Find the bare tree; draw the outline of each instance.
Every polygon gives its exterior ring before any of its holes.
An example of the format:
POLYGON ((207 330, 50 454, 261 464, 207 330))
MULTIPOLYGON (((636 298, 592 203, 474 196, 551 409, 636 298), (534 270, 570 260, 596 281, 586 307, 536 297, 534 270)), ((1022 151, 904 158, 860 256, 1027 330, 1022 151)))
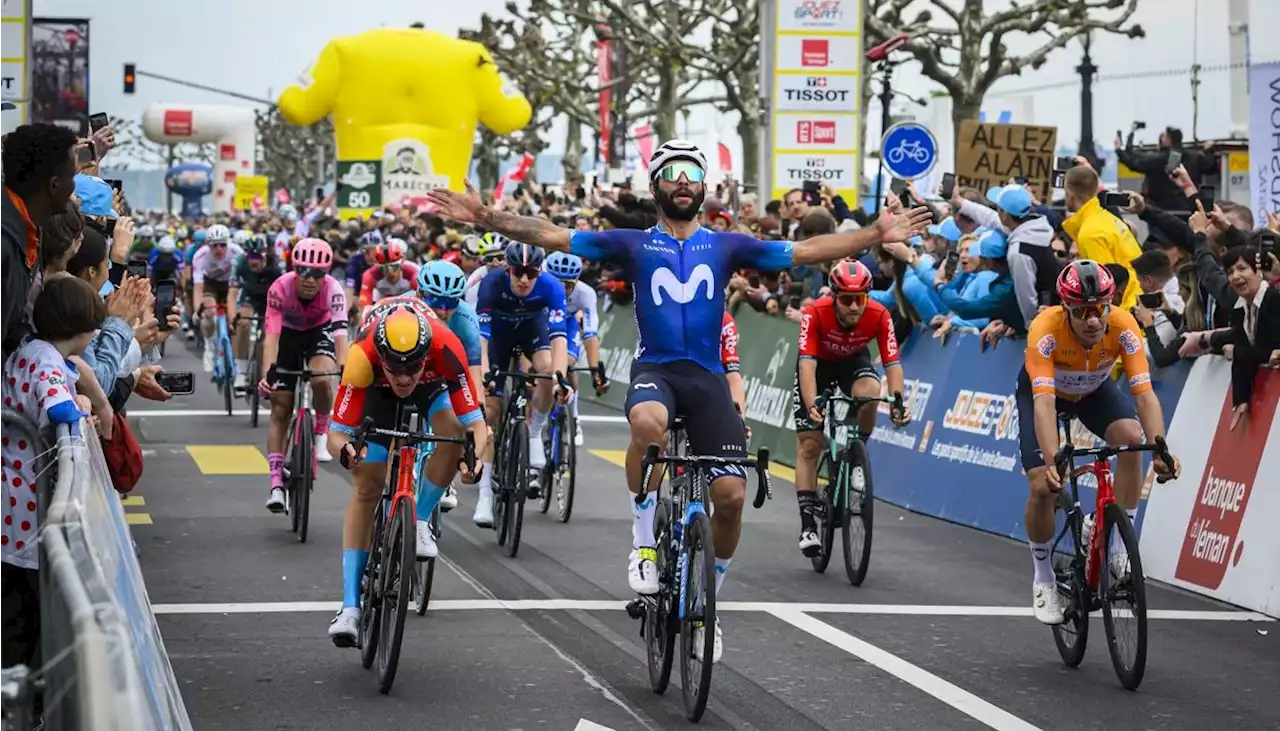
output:
POLYGON ((984 0, 866 0, 864 25, 866 42, 876 45, 898 34, 907 33, 911 39, 902 47, 920 63, 922 74, 941 85, 953 99, 952 121, 957 130, 961 121, 978 117, 983 96, 999 78, 1021 74, 1025 68, 1038 69, 1053 52, 1063 48, 1072 40, 1093 31, 1119 33, 1135 39, 1145 34, 1140 25, 1129 23, 1139 0, 1034 0, 1010 3, 1009 9, 992 13, 983 12, 984 0), (1016 32, 1044 40, 1037 49, 1019 57, 1010 54, 1004 41, 1016 32), (903 18, 912 5, 926 5, 910 21, 903 18))
POLYGON ((744 181, 749 184, 755 184, 758 170, 759 138, 761 131, 759 47, 760 40, 759 1, 755 0, 718 0, 707 7, 707 18, 711 39, 710 47, 691 41, 685 45, 692 64, 721 85, 724 91, 724 103, 716 106, 722 111, 734 111, 739 115, 736 130, 742 142, 744 181))
POLYGON ((320 186, 333 177, 332 165, 336 158, 336 142, 331 120, 327 117, 312 125, 304 127, 295 126, 284 120, 276 106, 255 113, 258 142, 256 165, 257 173, 269 177, 274 188, 287 188, 295 196, 307 197, 314 187, 320 186))
POLYGON ((152 141, 146 137, 138 120, 127 120, 120 118, 111 118, 110 123, 115 133, 115 145, 105 160, 107 169, 130 170, 166 169, 172 164, 188 162, 198 162, 212 165, 217 151, 213 143, 182 143, 175 145, 168 145, 152 141))

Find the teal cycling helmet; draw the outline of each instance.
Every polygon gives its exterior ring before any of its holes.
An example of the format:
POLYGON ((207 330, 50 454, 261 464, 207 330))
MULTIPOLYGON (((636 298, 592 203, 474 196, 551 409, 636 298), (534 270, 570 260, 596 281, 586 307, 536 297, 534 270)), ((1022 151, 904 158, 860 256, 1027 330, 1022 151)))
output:
POLYGON ((460 267, 453 263, 442 260, 435 260, 427 264, 420 269, 418 277, 418 287, 420 295, 424 296, 460 299, 464 296, 466 290, 467 276, 460 267))
POLYGON ((583 267, 581 258, 572 254, 557 251, 547 255, 543 269, 562 280, 576 280, 580 277, 583 267))
POLYGON ((207 231, 204 229, 197 229, 193 235, 193 240, 197 245, 205 243, 207 236, 207 231))

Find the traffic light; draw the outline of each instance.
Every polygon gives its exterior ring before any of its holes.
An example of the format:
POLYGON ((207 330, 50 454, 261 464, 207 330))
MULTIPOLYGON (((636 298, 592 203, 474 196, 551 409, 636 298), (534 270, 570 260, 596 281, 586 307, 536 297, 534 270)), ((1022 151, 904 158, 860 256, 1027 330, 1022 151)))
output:
POLYGON ((126 63, 124 66, 124 94, 135 94, 136 69, 136 65, 131 63, 126 63))

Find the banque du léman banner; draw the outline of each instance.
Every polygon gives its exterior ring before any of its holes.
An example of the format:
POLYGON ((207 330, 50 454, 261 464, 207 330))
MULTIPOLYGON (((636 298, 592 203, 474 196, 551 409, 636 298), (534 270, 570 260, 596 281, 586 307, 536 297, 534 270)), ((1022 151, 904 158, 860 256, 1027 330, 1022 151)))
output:
POLYGON ((530 102, 501 76, 489 52, 482 45, 428 30, 383 28, 329 41, 310 70, 310 81, 305 87, 291 86, 278 98, 281 114, 289 123, 306 126, 330 115, 334 126, 337 150, 338 205, 345 219, 382 206, 422 201, 426 191, 444 186, 461 191, 469 166, 477 121, 498 134, 508 134, 526 125, 532 116, 530 102))

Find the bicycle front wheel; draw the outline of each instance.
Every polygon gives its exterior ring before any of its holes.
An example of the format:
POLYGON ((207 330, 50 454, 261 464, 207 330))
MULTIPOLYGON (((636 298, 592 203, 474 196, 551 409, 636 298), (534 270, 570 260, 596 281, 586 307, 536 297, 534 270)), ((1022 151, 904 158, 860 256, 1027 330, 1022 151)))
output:
POLYGON ((704 713, 709 693, 713 665, 716 616, 715 565, 710 521, 705 513, 699 512, 693 515, 684 531, 685 553, 682 596, 684 600, 680 630, 681 638, 681 660, 682 692, 687 720, 698 722, 704 713))
POLYGON ((509 444, 508 459, 510 466, 510 484, 508 485, 506 515, 508 539, 506 547, 508 556, 514 558, 518 553, 521 538, 525 500, 528 488, 529 472, 529 460, 528 425, 522 421, 512 425, 512 436, 509 444))
POLYGON ((1136 690, 1144 677, 1147 646, 1147 612, 1144 577, 1137 538, 1130 520, 1119 504, 1109 503, 1104 511, 1107 534, 1101 541, 1104 559, 1100 568, 1100 591, 1104 628, 1113 665, 1122 686, 1128 690, 1136 690))
POLYGON ((1081 528, 1079 514, 1074 511, 1074 504, 1064 489, 1055 503, 1055 534, 1057 538, 1052 548, 1051 559, 1060 600, 1066 602, 1064 609, 1065 623, 1051 627, 1055 644, 1064 663, 1070 667, 1078 667, 1082 661, 1087 647, 1089 624, 1089 598, 1084 572, 1084 557, 1087 546, 1077 548, 1081 542, 1081 528))
POLYGON ((248 385, 251 426, 257 429, 259 422, 260 395, 257 386, 262 378, 259 345, 255 345, 252 351, 252 359, 250 363, 248 385))
POLYGON ((415 568, 416 529, 412 500, 401 500, 396 502, 386 535, 387 549, 381 576, 383 609, 377 657, 378 665, 378 689, 383 694, 387 694, 392 686, 397 671, 405 620, 407 613, 412 580, 410 574, 415 568))
POLYGON ((548 424, 549 443, 551 444, 549 457, 540 477, 540 493, 538 505, 538 509, 541 514, 546 514, 551 504, 558 480, 558 466, 563 454, 563 448, 557 444, 560 440, 563 429, 563 423, 559 418, 548 424))
MULTIPOLYGON (((424 616, 427 610, 433 585, 434 571, 437 558, 433 557, 418 563, 420 563, 419 573, 416 590, 416 604, 415 609, 418 616, 424 616)), ((438 505, 433 512, 430 519, 430 529, 438 542, 440 535, 440 509, 438 505)))
POLYGON ((234 363, 228 347, 223 353, 223 379, 222 388, 224 396, 224 404, 227 416, 232 416, 233 412, 234 382, 234 363))
POLYGON ((358 643, 361 648, 361 663, 366 670, 372 667, 377 654, 382 616, 381 587, 382 564, 384 553, 382 549, 382 535, 385 528, 385 501, 379 500, 374 509, 374 524, 366 568, 361 578, 360 597, 360 615, 358 629, 358 643))
MULTIPOLYGON (((657 694, 664 693, 669 683, 674 653, 674 642, 680 630, 671 591, 660 589, 659 593, 645 602, 644 633, 648 669, 651 688, 657 694)), ((676 564, 671 558, 671 513, 669 500, 659 499, 655 511, 654 531, 658 556, 656 563, 660 571, 667 571, 676 564)))
POLYGON ((861 440, 854 440, 850 447, 852 456, 847 462, 847 487, 840 500, 844 560, 848 579, 853 586, 860 586, 865 579, 868 570, 871 551, 874 504, 870 462, 865 445, 861 440))
POLYGON ((556 485, 556 493, 557 517, 561 523, 568 523, 572 513, 576 480, 576 448, 575 437, 577 425, 572 410, 567 408, 564 426, 560 434, 560 454, 556 485))
POLYGON ((308 536, 310 495, 314 485, 314 443, 312 434, 314 430, 314 415, 308 410, 302 413, 298 421, 297 442, 293 448, 295 478, 293 482, 294 496, 293 507, 299 541, 305 543, 308 536))

